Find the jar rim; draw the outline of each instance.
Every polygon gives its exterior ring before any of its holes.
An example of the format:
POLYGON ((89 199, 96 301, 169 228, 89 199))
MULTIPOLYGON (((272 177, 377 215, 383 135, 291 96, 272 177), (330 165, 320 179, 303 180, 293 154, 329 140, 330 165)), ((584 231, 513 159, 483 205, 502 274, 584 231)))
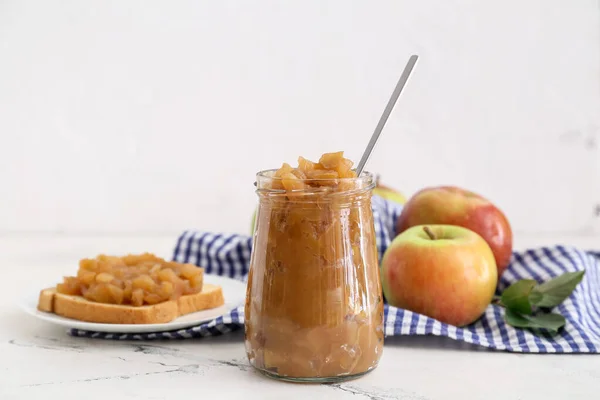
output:
MULTIPOLYGON (((312 178, 298 179, 302 182, 308 183, 313 182, 329 182, 333 181, 340 182, 359 182, 363 183, 359 187, 352 190, 336 192, 342 194, 357 193, 373 189, 376 183, 375 174, 368 171, 363 171, 360 176, 348 178, 312 178)), ((256 180, 254 184, 258 191, 266 193, 311 193, 329 191, 326 186, 310 187, 310 189, 302 189, 290 190, 266 188, 258 186, 260 181, 265 181, 270 182, 283 179, 282 178, 273 176, 278 169, 267 169, 256 172, 256 180)))

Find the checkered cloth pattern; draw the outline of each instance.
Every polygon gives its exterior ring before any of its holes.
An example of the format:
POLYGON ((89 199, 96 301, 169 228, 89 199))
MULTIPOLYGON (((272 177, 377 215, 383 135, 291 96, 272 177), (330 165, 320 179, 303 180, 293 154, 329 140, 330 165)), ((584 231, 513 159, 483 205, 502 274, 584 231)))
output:
MULTIPOLYGON (((497 294, 517 280, 527 278, 542 282, 568 271, 586 270, 585 276, 572 295, 554 310, 566 317, 567 325, 556 335, 542 332, 535 334, 530 330, 513 328, 505 323, 503 316, 504 310, 500 306, 489 305, 483 316, 473 324, 459 328, 410 311, 397 308, 385 304, 384 317, 384 332, 387 337, 399 335, 428 335, 443 336, 493 349, 526 353, 600 353, 600 252, 587 251, 567 246, 552 246, 513 253, 511 263, 499 281, 497 294)), ((205 274, 214 274, 246 281, 253 239, 249 236, 195 231, 186 231, 178 238, 172 258, 176 261, 190 263, 205 267, 205 274)), ((134 334, 103 333, 72 329, 70 335, 106 339, 140 340, 193 338, 219 335, 243 328, 244 312, 242 305, 227 314, 197 326, 176 331, 134 334)), ((380 261, 395 234, 394 222, 401 211, 401 206, 374 195, 372 202, 380 261)))

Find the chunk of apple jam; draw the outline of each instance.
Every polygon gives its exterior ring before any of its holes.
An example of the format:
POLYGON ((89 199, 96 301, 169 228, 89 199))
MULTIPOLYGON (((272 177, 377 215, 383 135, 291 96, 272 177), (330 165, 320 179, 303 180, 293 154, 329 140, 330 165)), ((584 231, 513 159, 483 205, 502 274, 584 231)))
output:
POLYGON ((340 190, 344 190, 351 187, 341 184, 339 180, 345 178, 356 178, 356 173, 352 168, 354 162, 344 157, 344 151, 338 151, 340 152, 326 153, 321 156, 318 162, 314 162, 302 157, 298 157, 298 166, 295 168, 285 162, 274 174, 274 178, 278 178, 273 182, 273 189, 283 189, 287 191, 301 190, 310 187, 328 186, 340 190))
POLYGON ((127 255, 123 257, 100 255, 95 258, 88 258, 80 260, 76 276, 67 276, 56 287, 57 292, 70 295, 78 295, 95 302, 136 306, 150 305, 176 299, 183 295, 198 293, 202 290, 203 282, 203 269, 191 264, 185 264, 165 260, 149 253, 138 255, 127 255))

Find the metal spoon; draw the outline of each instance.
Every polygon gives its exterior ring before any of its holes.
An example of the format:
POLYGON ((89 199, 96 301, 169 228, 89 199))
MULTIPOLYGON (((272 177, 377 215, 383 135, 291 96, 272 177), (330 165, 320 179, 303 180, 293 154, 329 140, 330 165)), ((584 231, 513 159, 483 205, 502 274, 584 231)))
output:
POLYGON ((412 55, 409 60, 393 92, 381 117, 356 169, 357 176, 360 176, 379 137, 395 104, 408 80, 411 73, 417 61, 418 57, 417 55, 412 55))

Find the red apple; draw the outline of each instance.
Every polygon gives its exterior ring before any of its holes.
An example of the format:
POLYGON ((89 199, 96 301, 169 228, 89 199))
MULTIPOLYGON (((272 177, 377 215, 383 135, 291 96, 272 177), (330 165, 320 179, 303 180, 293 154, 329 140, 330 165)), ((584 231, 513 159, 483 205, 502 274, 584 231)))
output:
POLYGON ((394 239, 384 254, 381 267, 383 292, 390 305, 419 313, 455 326, 465 326, 475 321, 484 313, 494 294, 498 279, 496 263, 490 247, 484 239, 476 233, 466 228, 450 225, 420 225, 408 229, 394 239))
POLYGON ((446 186, 439 186, 422 189, 410 198, 404 207, 396 223, 396 231, 398 235, 412 226, 427 224, 435 224, 458 225, 469 229, 479 234, 488 243, 495 257, 499 277, 503 273, 510 261, 513 248, 512 230, 508 220, 502 211, 490 201, 476 193, 456 187, 446 186))

